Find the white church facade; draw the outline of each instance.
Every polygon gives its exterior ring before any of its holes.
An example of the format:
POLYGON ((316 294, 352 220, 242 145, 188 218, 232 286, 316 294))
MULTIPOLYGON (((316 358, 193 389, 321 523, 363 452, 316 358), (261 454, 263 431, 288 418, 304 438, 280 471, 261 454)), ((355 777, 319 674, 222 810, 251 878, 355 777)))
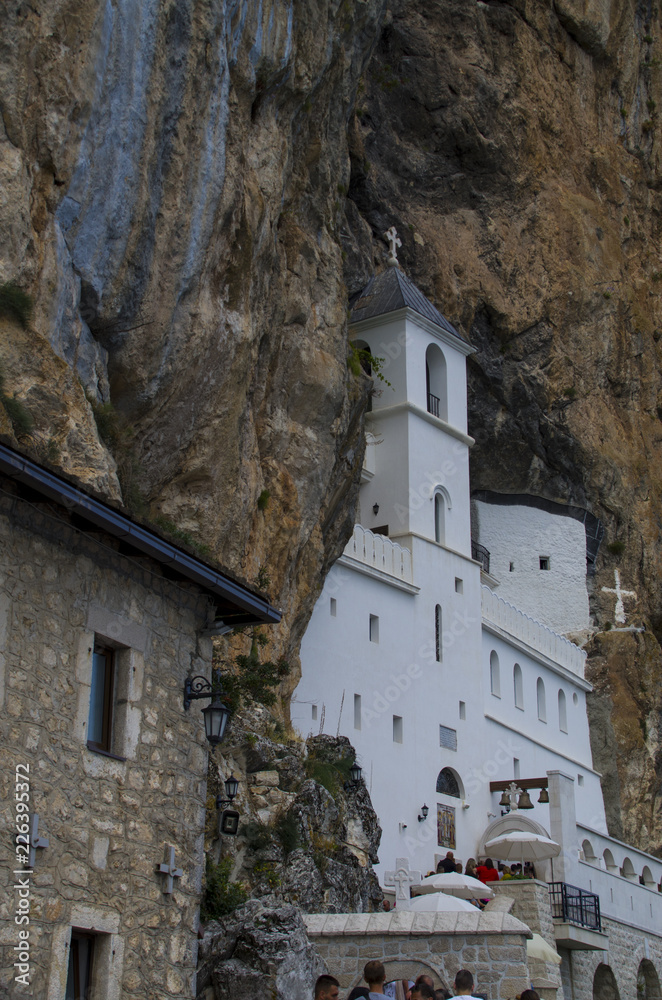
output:
POLYGON ((559 931, 560 946, 603 953, 609 946, 604 920, 620 922, 634 933, 652 935, 662 960, 662 861, 608 838, 599 774, 592 764, 586 707, 585 653, 563 635, 590 628, 586 580, 587 530, 583 519, 528 500, 512 504, 483 496, 471 503, 465 362, 472 349, 391 259, 391 266, 374 278, 353 303, 351 322, 354 345, 387 360, 383 388, 373 398, 360 499, 360 523, 324 585, 301 646, 302 676, 291 705, 292 723, 303 736, 321 731, 346 735, 353 744, 383 830, 377 873, 384 886, 384 873, 402 856, 425 874, 450 849, 461 862, 485 856, 485 843, 504 831, 520 829, 546 835, 561 844, 561 856, 538 866, 537 877, 599 897, 602 925, 559 931), (532 808, 510 810, 501 803, 505 784, 512 781, 529 794, 532 808))

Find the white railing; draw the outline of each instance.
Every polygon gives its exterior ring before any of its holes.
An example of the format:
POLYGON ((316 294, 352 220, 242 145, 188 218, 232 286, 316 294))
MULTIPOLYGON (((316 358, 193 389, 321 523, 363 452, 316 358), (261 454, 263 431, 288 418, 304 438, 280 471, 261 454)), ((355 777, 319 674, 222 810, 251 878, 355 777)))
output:
POLYGON ((354 526, 353 534, 344 551, 344 555, 407 583, 413 584, 411 551, 392 541, 386 536, 374 533, 358 524, 354 526))
POLYGON ((535 619, 525 614, 508 602, 499 597, 488 587, 484 585, 481 587, 482 599, 482 616, 484 621, 495 625, 555 662, 583 678, 586 653, 574 644, 535 619))

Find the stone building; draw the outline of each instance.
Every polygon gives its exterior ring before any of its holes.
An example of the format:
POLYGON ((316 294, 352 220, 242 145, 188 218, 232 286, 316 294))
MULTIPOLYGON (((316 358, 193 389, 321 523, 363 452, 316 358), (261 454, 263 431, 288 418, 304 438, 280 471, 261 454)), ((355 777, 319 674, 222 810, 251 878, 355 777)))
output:
POLYGON ((0 444, 0 720, 3 828, 7 831, 0 850, 5 891, 0 902, 2 960, 0 994, 58 1000, 83 995, 93 998, 194 998, 198 919, 202 875, 208 747, 197 701, 186 712, 183 702, 185 680, 195 675, 210 678, 213 634, 237 624, 277 623, 280 616, 263 598, 118 510, 7 447, 0 444))

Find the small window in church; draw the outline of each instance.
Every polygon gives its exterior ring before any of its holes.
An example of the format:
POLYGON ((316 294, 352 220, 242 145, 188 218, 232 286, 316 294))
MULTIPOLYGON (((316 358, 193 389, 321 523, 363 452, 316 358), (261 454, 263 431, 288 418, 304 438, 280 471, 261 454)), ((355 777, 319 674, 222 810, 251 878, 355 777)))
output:
POLYGON ((455 577, 455 592, 461 594, 463 593, 463 579, 455 577))
POLYGON ((369 615, 369 635, 370 641, 375 643, 379 643, 379 617, 374 615, 369 615))
POLYGON ((446 749, 457 751, 457 731, 449 727, 441 725, 439 726, 440 740, 440 746, 446 749))
POLYGON ((318 716, 318 709, 317 705, 312 705, 312 712, 311 716, 313 721, 316 721, 318 716))
POLYGON ((355 693, 354 698, 354 730, 361 730, 362 715, 361 708, 361 696, 355 693))
POLYGON ((577 778, 578 784, 578 786, 583 786, 584 784, 584 777, 582 774, 578 774, 577 778))
POLYGON ((515 569, 514 562, 510 562, 509 565, 509 572, 514 572, 514 567, 515 569))
POLYGON ((463 701, 459 701, 459 716, 460 720, 466 720, 466 703, 463 701))
POLYGON ((334 598, 330 598, 330 616, 336 617, 337 613, 337 600, 334 598))
POLYGON ((550 570, 550 556, 539 556, 539 566, 540 570, 544 570, 546 571, 550 570))
POLYGON ((393 715, 393 742, 403 744, 403 721, 402 717, 397 716, 393 715))
POLYGON ((513 775, 515 779, 519 779, 521 775, 520 772, 520 759, 516 758, 513 758, 513 775))
POLYGON ((90 703, 88 722, 87 743, 89 749, 110 753, 112 749, 114 695, 115 679, 115 658, 113 649, 95 643, 93 654, 90 703))
POLYGON ((435 605, 435 658, 437 662, 441 662, 442 658, 442 610, 440 605, 435 605))

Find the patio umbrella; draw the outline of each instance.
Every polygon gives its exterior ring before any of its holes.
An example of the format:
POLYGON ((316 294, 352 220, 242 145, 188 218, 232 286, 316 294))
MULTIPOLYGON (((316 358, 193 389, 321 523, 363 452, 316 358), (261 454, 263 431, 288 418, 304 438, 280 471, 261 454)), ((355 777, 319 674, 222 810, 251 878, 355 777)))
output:
POLYGON ((548 838, 531 832, 513 831, 486 842, 485 851, 503 861, 541 861, 556 857, 562 852, 559 844, 548 838))
POLYGON ((494 897, 493 890, 476 878, 458 873, 440 874, 425 877, 418 886, 412 887, 412 892, 418 895, 441 892, 464 899, 485 899, 494 897))
POLYGON ((543 939, 541 935, 534 933, 532 939, 528 939, 526 943, 527 957, 529 958, 559 965, 562 961, 561 957, 556 950, 543 939))
POLYGON ((470 903, 463 899, 440 892, 435 892, 416 897, 410 901, 409 909, 413 911, 424 912, 440 912, 455 911, 480 912, 470 903))

